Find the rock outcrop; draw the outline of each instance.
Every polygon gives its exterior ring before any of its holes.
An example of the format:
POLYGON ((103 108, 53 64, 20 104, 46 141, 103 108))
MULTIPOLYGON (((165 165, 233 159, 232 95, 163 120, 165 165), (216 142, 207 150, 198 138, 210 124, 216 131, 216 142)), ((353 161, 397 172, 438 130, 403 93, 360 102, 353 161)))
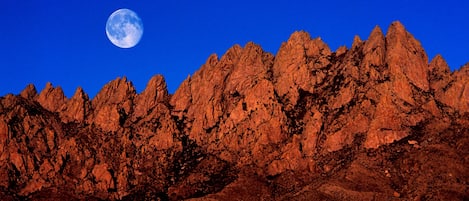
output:
POLYGON ((348 200, 469 200, 469 64, 452 73, 441 55, 436 56, 430 63, 420 43, 398 22, 392 22, 385 35, 379 27, 375 27, 366 41, 355 36, 351 50, 343 46, 334 52, 319 38, 313 39, 305 32, 296 32, 283 44, 275 56, 264 51, 260 46, 251 42, 242 47, 236 44, 222 56, 211 55, 200 69, 184 81, 173 95, 169 94, 163 77, 157 74, 149 81, 145 90, 138 95, 131 82, 124 77, 108 82, 92 100, 80 87, 69 100, 64 95, 60 87, 54 87, 49 83, 38 95, 34 85, 29 85, 18 95, 7 95, 0 98, 0 195, 4 200, 61 200, 65 199, 88 200, 348 200))

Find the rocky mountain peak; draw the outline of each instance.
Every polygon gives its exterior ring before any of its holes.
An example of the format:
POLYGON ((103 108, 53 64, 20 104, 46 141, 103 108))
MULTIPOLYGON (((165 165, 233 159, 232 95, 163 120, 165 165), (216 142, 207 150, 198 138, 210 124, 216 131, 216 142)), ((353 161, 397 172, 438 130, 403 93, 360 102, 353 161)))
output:
MULTIPOLYGON (((220 62, 221 62, 227 65, 233 65, 239 57, 239 56, 243 49, 240 45, 236 44, 235 45, 228 49, 222 57, 221 56, 220 62)), ((210 60, 205 64, 207 65, 214 66, 215 63, 210 62, 210 60)))
POLYGON ((378 26, 376 26, 372 31, 369 36, 365 43, 364 48, 364 54, 371 52, 373 49, 378 48, 384 48, 385 44, 385 38, 383 33, 380 27, 378 26))
POLYGON ((428 74, 428 58, 419 41, 416 40, 404 27, 400 22, 396 21, 391 24, 386 35, 386 45, 387 49, 386 54, 386 59, 392 74, 395 75, 396 79, 400 79, 404 77, 417 87, 425 91, 429 91, 428 74))
POLYGON ((106 84, 92 101, 80 86, 68 101, 59 87, 55 88, 49 82, 38 96, 33 85, 29 85, 17 96, 11 94, 0 98, 0 197, 14 200, 47 198, 53 200, 73 199, 82 200, 292 200, 433 200, 467 200, 466 183, 469 177, 469 163, 467 159, 469 142, 469 64, 452 74, 444 60, 439 54, 429 63, 426 55, 419 42, 398 22, 392 22, 385 36, 377 25, 366 40, 355 37, 351 48, 341 47, 334 52, 319 38, 313 38, 304 31, 295 32, 281 46, 276 55, 266 52, 257 44, 250 42, 243 46, 235 45, 220 57, 213 53, 194 74, 187 77, 173 95, 169 95, 163 75, 154 75, 140 95, 126 78, 118 78, 106 84))
POLYGON ((388 28, 387 34, 387 38, 388 36, 390 37, 397 36, 399 38, 403 37, 407 37, 408 36, 405 36, 409 34, 402 23, 399 21, 393 21, 388 28))
POLYGON ((32 84, 28 84, 24 90, 22 92, 21 90, 20 96, 22 96, 24 98, 33 100, 37 95, 37 91, 34 85, 32 84))
POLYGON ((133 97, 136 93, 136 91, 133 85, 129 80, 128 82, 126 77, 122 77, 124 78, 118 78, 104 85, 104 86, 98 93, 92 101, 92 106, 97 107, 100 105, 107 103, 113 104, 117 104, 123 101, 133 98, 133 97))
POLYGON ((362 42, 361 38, 357 35, 355 35, 353 39, 352 48, 353 49, 354 49, 362 44, 362 42))
POLYGON ((461 75, 467 75, 465 76, 469 75, 469 63, 467 63, 464 65, 458 70, 455 72, 461 75))
POLYGON ((311 39, 309 35, 305 32, 294 32, 287 42, 282 44, 276 56, 272 69, 273 76, 275 80, 274 82, 278 95, 290 101, 293 106, 299 98, 298 88, 299 89, 306 91, 312 92, 313 86, 311 80, 315 80, 314 76, 310 73, 312 69, 318 68, 321 66, 325 66, 330 62, 327 58, 331 53, 329 47, 319 38, 315 39, 311 39))
POLYGON ((136 91, 133 85, 130 81, 127 81, 126 76, 122 78, 118 78, 110 82, 104 86, 91 102, 91 105, 94 110, 91 116, 92 117, 88 119, 88 123, 93 123, 99 125, 103 129, 109 131, 113 131, 117 130, 122 122, 118 120, 120 120, 123 116, 127 116, 132 112, 133 108, 133 102, 136 95, 136 91))
POLYGON ((145 89, 141 94, 137 95, 136 99, 134 103, 134 116, 141 117, 147 115, 149 111, 156 107, 157 104, 164 103, 168 101, 169 97, 166 83, 163 76, 159 75, 154 75, 150 80, 147 85, 145 89))
POLYGON ((311 39, 311 37, 309 33, 304 31, 294 31, 296 32, 292 33, 287 41, 288 44, 292 45, 292 46, 305 44, 305 43, 310 41, 311 39))
POLYGON ((451 79, 450 70, 448 65, 444 59, 440 54, 437 54, 432 60, 429 65, 429 76, 430 88, 434 91, 439 89, 443 89, 449 82, 451 79))
POLYGON ((364 43, 362 49, 363 58, 359 70, 361 77, 362 81, 366 81, 367 79, 376 80, 382 80, 386 76, 384 71, 387 70, 385 57, 386 53, 386 47, 384 34, 382 32, 380 27, 376 26, 372 31, 367 39, 364 43), (371 76, 363 76, 368 74, 371 76))
POLYGON ((431 61, 429 65, 429 69, 432 74, 450 74, 450 69, 444 58, 439 54, 437 54, 431 61))
POLYGON ((91 103, 88 96, 83 90, 81 87, 78 87, 75 92, 73 96, 64 106, 61 110, 60 114, 64 122, 83 122, 88 114, 91 110, 91 103))
POLYGON ((52 85, 52 83, 48 82, 45 87, 40 93, 37 98, 37 102, 41 104, 45 109, 56 112, 57 111, 66 103, 67 99, 64 94, 62 88, 59 86, 55 88, 52 85))

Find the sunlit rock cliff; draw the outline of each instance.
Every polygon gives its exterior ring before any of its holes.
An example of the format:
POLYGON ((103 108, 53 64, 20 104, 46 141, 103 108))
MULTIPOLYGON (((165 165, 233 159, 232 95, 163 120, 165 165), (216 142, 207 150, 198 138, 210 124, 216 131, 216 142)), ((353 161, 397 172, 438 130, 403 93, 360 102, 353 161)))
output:
POLYGON ((320 38, 312 39, 307 32, 295 32, 281 46, 276 56, 264 51, 259 45, 250 42, 243 47, 235 44, 223 56, 211 55, 199 70, 185 80, 174 94, 169 94, 163 77, 157 74, 149 81, 145 90, 138 95, 131 82, 123 77, 110 82, 92 99, 79 87, 72 98, 65 97, 62 89, 49 83, 39 94, 33 85, 29 85, 18 95, 7 95, 0 98, 0 197, 4 200, 178 200, 186 199, 195 200, 469 200, 469 64, 452 73, 441 55, 429 60, 420 43, 398 22, 392 22, 385 35, 378 26, 373 29, 368 39, 362 41, 357 35, 350 50, 343 46, 334 52, 320 38))

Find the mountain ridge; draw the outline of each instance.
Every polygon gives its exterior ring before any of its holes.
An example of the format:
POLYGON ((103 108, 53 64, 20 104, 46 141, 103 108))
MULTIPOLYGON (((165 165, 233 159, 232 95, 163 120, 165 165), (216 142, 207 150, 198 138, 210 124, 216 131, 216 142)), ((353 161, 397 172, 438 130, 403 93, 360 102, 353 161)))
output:
POLYGON ((1 192, 13 200, 25 197, 34 200, 41 200, 41 196, 50 194, 59 199, 70 196, 79 199, 107 199, 116 200, 154 198, 169 200, 191 199, 224 200, 228 199, 263 200, 317 199, 321 200, 406 199, 467 199, 469 158, 465 146, 469 145, 469 64, 452 73, 441 55, 435 56, 430 62, 420 43, 397 20, 389 26, 386 36, 377 25, 365 41, 355 36, 351 49, 342 47, 333 52, 320 38, 312 39, 307 32, 295 32, 281 46, 275 56, 265 51, 257 44, 250 42, 243 47, 235 45, 219 58, 216 54, 211 55, 200 69, 183 81, 174 94, 169 94, 163 76, 153 76, 140 94, 125 77, 111 81, 91 100, 81 88, 68 100, 60 87, 54 88, 50 83, 38 94, 34 86, 29 84, 19 95, 7 95, 0 99, 1 166, 3 178, 0 182, 1 192), (448 164, 447 169, 437 166, 442 163, 448 164), (433 182, 436 188, 428 187, 428 182, 433 182))

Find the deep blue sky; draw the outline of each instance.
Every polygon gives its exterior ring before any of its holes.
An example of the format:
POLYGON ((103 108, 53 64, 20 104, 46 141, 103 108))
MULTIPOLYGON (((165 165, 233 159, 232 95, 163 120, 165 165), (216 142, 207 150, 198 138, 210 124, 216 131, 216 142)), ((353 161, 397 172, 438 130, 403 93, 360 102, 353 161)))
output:
POLYGON ((0 96, 10 93, 18 94, 28 83, 33 83, 40 92, 49 80, 55 86, 61 86, 68 97, 72 96, 76 88, 80 85, 93 98, 102 86, 117 77, 126 76, 136 87, 138 92, 142 91, 151 77, 157 73, 165 76, 171 94, 188 75, 192 74, 203 64, 210 54, 216 53, 220 56, 230 47, 235 44, 245 45, 249 40, 259 44, 267 51, 276 53, 282 42, 287 40, 294 30, 304 30, 310 33, 312 37, 321 37, 334 50, 342 45, 351 46, 354 35, 358 35, 365 40, 375 25, 379 25, 385 33, 391 21, 400 20, 406 27, 422 44, 431 59, 438 53, 442 54, 453 71, 469 61, 469 4, 462 0, 430 1, 413 1, 409 0, 387 1, 297 1, 293 0, 285 1, 213 1, 173 0, 169 1, 145 0, 107 0, 103 1, 69 0, 52 1, 48 0, 1 0, 0 5, 0 43, 2 47, 0 51, 0 96), (128 8, 135 11, 142 19, 144 26, 143 38, 136 47, 129 49, 121 49, 111 44, 105 33, 105 26, 108 16, 118 8, 128 8))

